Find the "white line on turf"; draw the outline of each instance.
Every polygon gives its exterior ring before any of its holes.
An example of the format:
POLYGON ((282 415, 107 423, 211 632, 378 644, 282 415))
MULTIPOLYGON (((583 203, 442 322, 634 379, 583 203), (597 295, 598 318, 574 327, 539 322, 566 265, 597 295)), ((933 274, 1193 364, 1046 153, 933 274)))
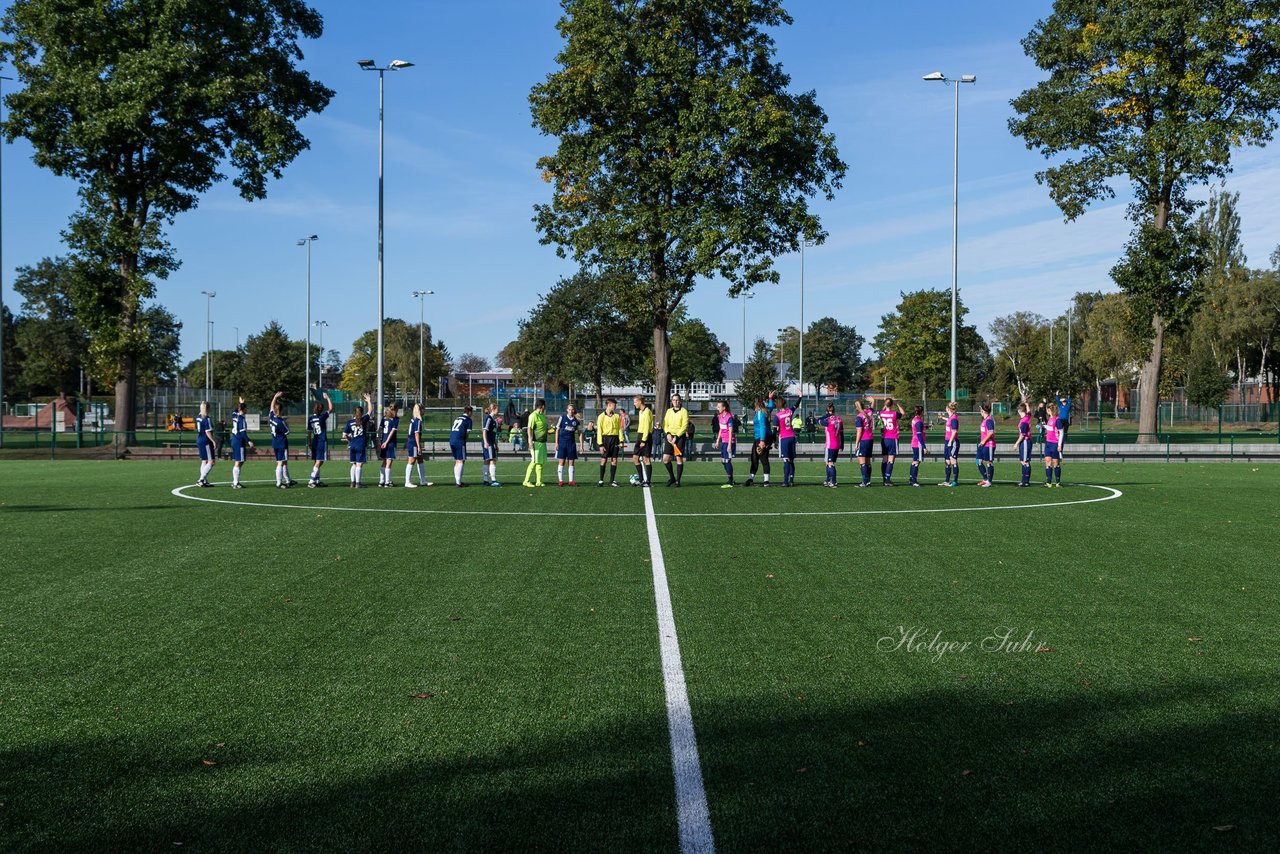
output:
POLYGON ((714 851, 714 842, 701 769, 664 562, 650 490, 643 490, 644 503, 657 609, 658 628, 674 776, 680 848, 682 854, 714 851))
MULTIPOLYGON (((1113 500, 1124 496, 1120 490, 1100 485, 1071 482, 1070 487, 1100 490, 1109 493, 1103 497, 1030 504, 928 508, 814 511, 764 511, 669 513, 653 514, 665 518, 736 517, 852 516, 974 512, 1036 509, 1089 504, 1113 500)), ((584 512, 504 510, 459 510, 416 508, 349 507, 318 505, 299 505, 212 498, 187 494, 186 490, 194 488, 193 483, 172 489, 171 494, 179 498, 208 503, 252 507, 317 511, 473 516, 607 517, 611 518, 634 517, 647 514, 622 512, 612 513, 584 512)), ((241 481, 245 483, 271 483, 271 481, 241 481)), ((872 487, 877 490, 884 487, 872 487)))

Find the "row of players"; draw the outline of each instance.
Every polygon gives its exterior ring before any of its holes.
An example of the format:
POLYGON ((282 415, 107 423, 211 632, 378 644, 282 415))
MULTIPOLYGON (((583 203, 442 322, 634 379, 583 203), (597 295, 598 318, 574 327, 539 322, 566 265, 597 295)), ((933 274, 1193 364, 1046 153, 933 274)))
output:
MULTIPOLYGON (((790 406, 771 397, 755 401, 748 475, 741 486, 754 486, 757 473, 762 473, 762 487, 770 484, 770 453, 776 444, 783 467, 783 487, 795 485, 797 433, 803 426, 798 398, 790 406)), ((531 457, 522 484, 527 487, 543 487, 549 438, 554 438, 557 485, 575 486, 582 420, 571 404, 552 428, 547 419, 545 400, 539 399, 525 426, 531 457)), ((373 403, 366 393, 363 407, 358 406, 341 434, 348 447, 350 487, 361 488, 363 468, 372 449, 380 460, 379 487, 393 487, 400 419, 398 405, 390 403, 378 425, 369 414, 373 403)), ((877 428, 880 432, 880 475, 883 486, 893 486, 893 472, 906 411, 893 398, 857 400, 853 429, 862 487, 870 487, 877 428)), ((669 487, 681 485, 687 445, 692 435, 689 413, 677 393, 662 418, 662 459, 669 487)), ((618 487, 617 468, 623 442, 622 418, 615 399, 609 398, 596 423, 600 457, 598 486, 618 487)), ((651 486, 655 417, 644 397, 634 397, 637 438, 631 453, 636 472, 630 479, 633 486, 651 486)), ((328 458, 328 421, 335 407, 325 392, 307 424, 309 456, 313 464, 308 487, 322 487, 321 470, 328 458)), ((726 401, 718 401, 713 419, 716 446, 727 478, 721 489, 737 486, 734 471, 738 424, 726 401)), ((1062 447, 1066 436, 1067 418, 1049 414, 1042 425, 1045 486, 1061 486, 1062 447)), ((276 464, 275 485, 282 489, 297 485, 288 472, 288 426, 277 391, 267 417, 276 464)), ((432 486, 425 478, 421 408, 415 404, 405 440, 405 487, 432 486)), ((844 420, 830 403, 819 421, 825 435, 826 487, 837 488, 837 462, 844 443, 844 420)), ((976 457, 981 487, 990 487, 995 480, 996 428, 990 405, 984 403, 976 457)), ((500 487, 496 472, 499 426, 497 404, 488 405, 481 425, 483 485, 500 487)), ((959 419, 954 402, 947 404, 944 421, 944 487, 959 486, 959 419)), ((197 447, 201 462, 197 485, 207 488, 218 450, 207 403, 202 403, 197 421, 197 447)), ((1034 443, 1030 406, 1024 401, 1017 406, 1019 417, 1014 448, 1022 468, 1019 486, 1029 487, 1034 443)), ((234 488, 241 488, 241 468, 254 443, 248 439, 245 402, 241 399, 230 421, 234 488)), ((452 423, 449 444, 454 461, 454 485, 462 487, 468 437, 474 427, 470 405, 452 423)), ((929 426, 919 405, 908 423, 911 456, 909 484, 919 488, 919 467, 928 454, 926 436, 929 426)))

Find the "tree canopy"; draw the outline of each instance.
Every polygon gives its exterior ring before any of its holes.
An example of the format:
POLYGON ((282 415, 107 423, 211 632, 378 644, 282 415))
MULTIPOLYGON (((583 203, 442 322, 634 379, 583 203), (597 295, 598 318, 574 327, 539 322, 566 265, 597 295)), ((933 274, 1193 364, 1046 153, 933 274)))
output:
MULTIPOLYGON (((922 290, 905 294, 894 311, 882 317, 879 331, 873 343, 880 356, 880 366, 901 398, 926 397, 931 389, 941 397, 948 393, 950 362, 951 295, 950 290, 922 290)), ((990 371, 991 357, 986 344, 975 327, 963 322, 969 310, 957 299, 957 383, 972 388, 986 379, 990 371)))

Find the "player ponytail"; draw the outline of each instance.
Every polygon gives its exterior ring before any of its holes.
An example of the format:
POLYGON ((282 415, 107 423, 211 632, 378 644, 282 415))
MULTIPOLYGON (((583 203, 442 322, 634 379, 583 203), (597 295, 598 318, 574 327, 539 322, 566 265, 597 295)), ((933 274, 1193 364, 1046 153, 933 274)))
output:
POLYGON ((422 416, 422 409, 420 403, 415 403, 413 407, 412 413, 412 417, 415 419, 421 420, 422 416))

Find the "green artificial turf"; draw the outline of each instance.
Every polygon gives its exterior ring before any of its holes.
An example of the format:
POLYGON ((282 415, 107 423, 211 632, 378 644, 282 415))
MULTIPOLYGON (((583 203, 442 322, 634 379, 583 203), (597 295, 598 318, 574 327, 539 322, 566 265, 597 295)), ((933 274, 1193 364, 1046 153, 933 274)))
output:
MULTIPOLYGON (((191 462, 0 462, 0 842, 6 850, 330 848, 675 850, 677 822, 641 489, 595 489, 595 464, 578 466, 579 489, 521 489, 522 462, 502 460, 503 489, 345 489, 346 464, 328 464, 329 490, 272 489, 270 463, 248 464, 245 490, 185 488, 189 501, 169 491, 196 478, 191 462)), ((721 490, 718 463, 691 463, 682 489, 664 489, 659 468, 653 493, 717 847, 738 850, 1274 850, 1280 842, 1274 799, 1280 788, 1280 680, 1272 642, 1279 624, 1280 466, 1065 463, 1062 490, 977 489, 969 463, 960 490, 937 489, 934 462, 925 488, 820 489, 821 464, 801 464, 801 487, 721 490), (972 646, 940 653, 894 647, 901 629, 972 646), (1014 644, 1033 632, 1029 651, 987 652, 980 643, 1007 628, 1014 644), (1118 500, 1055 506, 1109 495, 1082 482, 1120 489, 1118 500)), ((429 464, 432 479, 451 480, 448 463, 429 464)), ((224 461, 210 479, 230 480, 224 461)))

